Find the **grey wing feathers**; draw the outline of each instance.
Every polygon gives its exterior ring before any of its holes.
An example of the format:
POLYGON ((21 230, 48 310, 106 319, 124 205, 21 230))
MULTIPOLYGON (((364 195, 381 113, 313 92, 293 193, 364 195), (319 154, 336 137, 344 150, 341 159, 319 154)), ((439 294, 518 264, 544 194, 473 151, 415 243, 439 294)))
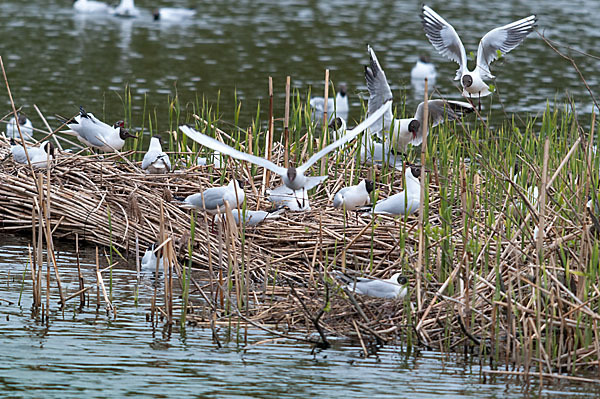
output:
POLYGON ((304 164, 297 168, 300 173, 304 173, 311 166, 328 153, 333 150, 345 144, 353 139, 366 129, 370 127, 373 123, 383 116, 383 114, 391 108, 391 99, 384 103, 378 110, 368 117, 368 118, 353 129, 346 132, 346 134, 339 139, 327 146, 317 153, 311 156, 304 164))
POLYGON ((146 170, 150 165, 151 165, 160 157, 162 153, 155 151, 148 151, 144 156, 142 163, 142 169, 146 170))
POLYGON ((487 33, 481 40, 478 48, 477 61, 478 66, 481 70, 480 72, 484 77, 493 78, 489 69, 489 64, 498 58, 498 50, 503 55, 514 49, 524 40, 527 35, 533 31, 537 19, 535 15, 532 15, 498 28, 496 28, 487 33))
POLYGON ((235 149, 213 138, 196 131, 188 126, 183 125, 179 127, 182 132, 192 139, 200 144, 226 155, 228 155, 234 158, 250 162, 268 169, 277 174, 284 175, 287 171, 285 168, 278 166, 266 159, 242 152, 235 149))
MULTIPOLYGON (((387 80, 386 76, 377 59, 375 53, 369 45, 368 50, 370 57, 370 66, 365 66, 365 77, 369 93, 368 110, 368 114, 370 115, 380 108, 386 101, 393 98, 392 92, 387 80)), ((384 121, 379 120, 373 123, 375 131, 378 131, 388 129, 391 123, 392 115, 391 108, 390 111, 384 114, 384 121)))
MULTIPOLYGON (((224 203, 226 193, 226 189, 221 187, 217 187, 212 189, 208 189, 203 193, 205 206, 207 210, 215 209, 223 205, 224 203)), ((235 206, 234 204, 230 204, 231 206, 235 206)))
POLYGON ((422 24, 427 37, 436 50, 442 55, 459 64, 459 68, 456 75, 455 79, 459 79, 463 68, 466 68, 466 51, 458 35, 453 27, 433 10, 429 7, 424 5, 421 13, 422 24))
POLYGON ((71 129, 75 131, 76 131, 79 136, 95 147, 102 147, 106 145, 106 142, 99 137, 95 131, 91 131, 90 129, 83 128, 79 128, 71 129))
MULTIPOLYGON (((441 100, 430 100, 428 103, 429 127, 435 127, 446 120, 450 121, 458 119, 466 114, 474 111, 473 106, 465 102, 441 100)), ((417 108, 415 115, 415 119, 419 120, 422 124, 424 108, 424 104, 422 101, 417 108)))
POLYGON ((333 204, 334 207, 337 208, 341 207, 343 202, 344 196, 344 194, 351 188, 349 187, 344 187, 337 192, 334 197, 333 204))

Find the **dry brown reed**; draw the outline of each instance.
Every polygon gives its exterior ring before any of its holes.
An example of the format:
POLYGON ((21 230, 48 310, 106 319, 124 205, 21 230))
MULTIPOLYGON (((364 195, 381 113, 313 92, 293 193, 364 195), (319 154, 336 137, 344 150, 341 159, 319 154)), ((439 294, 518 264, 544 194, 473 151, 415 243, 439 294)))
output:
MULTIPOLYGON (((311 333, 322 329, 327 334, 358 338, 366 353, 370 345, 401 341, 446 351, 468 351, 487 356, 494 365, 499 359, 519 367, 535 367, 546 373, 598 366, 598 346, 575 338, 582 319, 600 319, 599 310, 588 305, 600 292, 595 284, 587 301, 582 299, 583 284, 574 276, 566 280, 559 263, 565 256, 561 242, 578 238, 589 244, 591 224, 561 219, 549 206, 543 216, 548 226, 537 244, 529 238, 514 236, 507 240, 502 225, 504 216, 499 208, 493 228, 485 227, 484 216, 476 214, 472 200, 487 182, 477 178, 478 186, 462 186, 462 208, 453 211, 450 238, 454 245, 455 267, 442 279, 439 270, 422 270, 422 310, 412 305, 415 295, 405 301, 390 301, 347 295, 327 276, 330 270, 343 268, 383 278, 400 269, 414 281, 414 267, 419 257, 419 220, 414 215, 404 219, 366 216, 346 219, 344 213, 331 207, 330 200, 349 174, 365 177, 373 170, 329 162, 329 178, 312 196, 312 211, 300 213, 286 212, 282 218, 242 231, 231 223, 214 230, 209 227, 210 220, 199 213, 194 237, 192 261, 195 271, 190 288, 188 322, 211 327, 218 343, 217 325, 231 325, 232 315, 244 325, 251 324, 284 337, 293 332, 311 333), (474 257, 468 246, 471 239, 487 246, 495 258, 474 257), (541 335, 550 333, 560 336, 560 347, 534 347, 541 335), (480 265, 488 261, 488 274, 475 274, 472 265, 480 265), (539 255, 545 260, 544 281, 536 269, 539 255), (552 233, 560 222, 562 235, 552 233)), ((36 215, 38 198, 46 197, 53 210, 47 213, 53 237, 110 246, 126 258, 139 245, 161 242, 176 258, 174 273, 181 277, 181 265, 186 265, 191 213, 170 198, 188 195, 220 183, 221 172, 200 166, 163 175, 144 175, 137 164, 125 163, 120 155, 90 156, 62 153, 49 172, 49 184, 40 186, 29 168, 6 161, 0 165, 0 231, 34 231, 40 244, 44 232, 36 215)), ((249 175, 249 169, 230 159, 228 176, 252 181, 247 195, 248 209, 256 209, 262 177, 249 175)), ((428 172, 429 207, 428 224, 441 225, 439 209, 439 175, 428 172)), ((420 253, 429 258, 426 264, 440 267, 442 254, 438 241, 429 237, 428 246, 420 253)), ((390 185, 377 187, 384 193, 401 191, 402 172, 391 170, 390 185)), ((181 307, 173 303, 173 292, 166 290, 166 308, 156 307, 165 318, 172 321, 172 312, 181 307)), ((283 145, 274 142, 273 161, 283 163, 283 145)), ((99 270, 97 275, 107 307, 113 312, 99 270)), ((9 153, 8 143, 0 143, 0 158, 9 153)), ((374 167, 375 181, 382 181, 380 167, 374 167)), ((34 276, 39 272, 39 266, 31 268, 34 276)), ((35 301, 42 300, 39 287, 35 301)), ((566 256, 580 256, 570 252, 566 256)))

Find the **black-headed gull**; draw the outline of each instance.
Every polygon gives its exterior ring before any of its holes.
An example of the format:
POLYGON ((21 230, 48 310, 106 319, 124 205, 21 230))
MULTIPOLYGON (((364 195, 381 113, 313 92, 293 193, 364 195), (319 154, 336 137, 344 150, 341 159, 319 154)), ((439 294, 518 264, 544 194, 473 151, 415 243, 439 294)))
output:
MULTIPOLYGON (((349 105, 347 93, 347 88, 345 84, 340 84, 338 93, 337 93, 335 98, 328 98, 327 108, 328 118, 329 120, 334 115, 344 117, 342 118, 347 119, 349 111, 349 105)), ((312 110, 313 117, 317 120, 323 120, 324 106, 325 102, 323 97, 313 97, 310 101, 310 106, 312 110)))
MULTIPOLYGON (((49 164, 48 161, 52 161, 54 153, 54 148, 51 142, 47 141, 43 141, 39 147, 27 147, 27 153, 33 167, 36 168, 47 168, 49 164)), ((27 164, 27 155, 25 154, 25 150, 21 144, 17 144, 14 140, 11 140, 11 153, 16 163, 23 164, 27 164)))
POLYGON ((421 188, 419 179, 420 175, 420 167, 411 166, 406 168, 405 172, 404 191, 377 202, 373 209, 373 213, 377 214, 390 215, 396 216, 415 213, 420 207, 421 188))
POLYGON ((110 13, 116 16, 123 17, 136 17, 140 15, 140 11, 135 7, 134 0, 121 0, 118 6, 110 10, 110 13))
POLYGON ((284 207, 291 211, 299 212, 300 211, 310 211, 311 209, 307 191, 304 191, 300 194, 284 185, 282 185, 273 189, 266 189, 267 200, 276 205, 279 205, 284 207))
POLYGON ((73 3, 73 8, 77 11, 83 13, 104 13, 108 12, 110 8, 108 4, 103 2, 92 0, 75 0, 73 3))
POLYGON ((201 193, 194 194, 189 196, 184 199, 184 206, 193 208, 203 210, 212 215, 219 213, 224 213, 226 209, 226 201, 231 209, 235 209, 242 206, 245 198, 245 194, 243 190, 244 183, 240 180, 232 179, 227 186, 214 187, 206 189, 201 193))
POLYGON ((75 132, 79 141, 88 146, 104 152, 112 152, 115 150, 120 151, 123 147, 125 143, 125 139, 130 137, 137 138, 137 136, 132 135, 125 129, 122 120, 111 126, 99 120, 91 113, 87 113, 82 106, 80 108, 80 114, 66 123, 71 130, 75 132))
MULTIPOLYGON (((240 223, 240 218, 244 220, 243 224, 247 226, 255 226, 267 220, 271 220, 279 218, 286 211, 286 207, 279 207, 270 211, 256 210, 251 210, 233 209, 231 210, 235 223, 239 225, 240 223)), ((220 222, 221 218, 219 215, 216 215, 215 222, 220 222)), ((223 214, 224 216, 227 214, 223 214)))
MULTIPOLYGON (((409 143, 415 146, 422 144, 423 134, 423 122, 424 102, 418 105, 414 118, 393 119, 391 108, 383 115, 383 121, 379 120, 373 124, 374 129, 371 133, 375 132, 381 137, 389 132, 393 123, 393 130, 389 139, 398 150, 404 151, 409 143)), ((368 108, 368 114, 372 115, 374 111, 380 109, 383 103, 392 99, 392 93, 385 74, 381 67, 373 49, 368 45, 368 50, 370 57, 370 66, 365 66, 365 76, 369 93, 368 108)), ((438 100, 430 100, 428 102, 429 128, 434 127, 446 120, 452 121, 460 118, 464 114, 474 112, 474 106, 465 102, 438 100)))
POLYGON ((490 71, 490 63, 517 47, 534 28, 537 18, 533 15, 494 29, 485 34, 479 43, 476 67, 470 72, 468 68, 466 51, 460 38, 453 27, 438 14, 428 6, 423 5, 421 17, 426 36, 440 54, 459 64, 455 80, 460 80, 463 87, 463 96, 468 97, 476 96, 480 98, 491 94, 489 87, 482 78, 494 78, 490 71))
POLYGON ((161 137, 156 135, 151 138, 148 150, 143 159, 142 164, 142 169, 146 171, 151 174, 161 174, 169 172, 171 169, 171 164, 168 155, 162 151, 161 142, 161 137))
POLYGON ((153 11, 153 17, 155 21, 161 21, 178 22, 190 18, 194 17, 196 13, 195 9, 178 8, 164 7, 159 8, 155 8, 153 11))
POLYGON ((180 130, 189 137, 200 144, 237 159, 243 160, 263 167, 279 175, 286 186, 295 191, 301 190, 305 191, 309 190, 319 184, 327 178, 327 176, 305 176, 305 172, 315 163, 328 153, 352 140, 362 132, 373 124, 373 122, 381 118, 385 112, 389 111, 391 106, 391 101, 383 103, 381 108, 375 111, 368 118, 353 129, 346 132, 344 136, 332 143, 328 145, 318 152, 314 154, 303 164, 297 168, 292 166, 285 168, 277 165, 266 159, 239 151, 213 138, 199 132, 185 125, 180 126, 180 130))
POLYGON ((384 280, 360 277, 355 279, 340 272, 335 272, 335 277, 339 279, 345 284, 344 288, 348 291, 372 297, 390 299, 400 299, 405 297, 408 292, 408 279, 400 273, 395 273, 388 279, 384 280))
POLYGON ((370 204, 370 194, 373 190, 373 182, 369 180, 365 179, 356 185, 342 188, 334 195, 333 204, 334 208, 340 208, 349 211, 357 210, 360 207, 370 204))
MULTIPOLYGON (((29 140, 32 138, 33 130, 33 126, 30 120, 22 113, 18 113, 18 123, 22 134, 24 139, 29 140)), ((8 138, 20 139, 18 128, 14 116, 9 120, 9 121, 6 127, 6 134, 8 138)))

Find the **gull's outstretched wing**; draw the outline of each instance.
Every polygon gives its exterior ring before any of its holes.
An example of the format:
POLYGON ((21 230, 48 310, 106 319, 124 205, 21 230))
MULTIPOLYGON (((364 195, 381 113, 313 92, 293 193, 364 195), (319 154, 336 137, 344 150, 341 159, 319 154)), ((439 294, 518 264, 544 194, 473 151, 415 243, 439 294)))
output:
POLYGON ((479 44, 477 56, 477 65, 480 69, 480 74, 484 77, 493 78, 488 65, 499 57, 498 51, 502 56, 517 47, 534 28, 537 20, 535 15, 531 15, 527 17, 501 27, 496 28, 487 33, 481 40, 479 44))
MULTIPOLYGON (((469 113, 474 112, 474 107, 469 103, 457 101, 452 101, 437 99, 437 100, 428 100, 428 111, 429 119, 428 124, 429 128, 433 128, 446 120, 451 121, 456 120, 469 113)), ((424 102, 421 102, 417 108, 414 118, 418 120, 421 124, 421 128, 423 125, 424 102)), ((422 128, 417 135, 417 139, 422 140, 422 128)))
POLYGON ((442 55, 460 64, 455 79, 456 80, 460 79, 463 71, 467 69, 467 61, 465 48, 454 28, 438 14, 428 6, 423 5, 421 17, 423 27, 427 37, 436 50, 442 55))
MULTIPOLYGON (((385 74, 380 65, 373 49, 368 45, 367 47, 370 58, 370 66, 365 66, 365 77, 369 93, 368 108, 368 115, 370 115, 380 108, 386 101, 393 98, 392 93, 385 74)), ((373 124, 375 131, 372 131, 372 134, 380 132, 382 130, 389 130, 392 119, 392 112, 390 108, 389 112, 385 112, 383 121, 379 120, 373 124)))
POLYGON ((313 155, 302 165, 297 168, 299 173, 304 174, 311 166, 328 153, 337 148, 352 140, 378 120, 391 108, 392 103, 391 99, 385 103, 376 111, 352 130, 347 131, 347 133, 339 139, 325 147, 320 151, 313 155))
POLYGON ((245 153, 237 150, 213 138, 199 132, 187 126, 183 125, 179 127, 182 132, 195 141, 202 145, 226 155, 258 165, 270 170, 279 175, 286 175, 287 169, 283 168, 264 158, 245 153))

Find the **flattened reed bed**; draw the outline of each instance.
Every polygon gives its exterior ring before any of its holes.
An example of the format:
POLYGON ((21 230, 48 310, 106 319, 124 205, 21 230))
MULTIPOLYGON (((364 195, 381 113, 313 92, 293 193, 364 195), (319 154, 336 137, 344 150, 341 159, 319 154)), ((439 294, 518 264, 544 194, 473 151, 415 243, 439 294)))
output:
MULTIPOLYGON (((329 179, 311 195, 311 212, 287 212, 281 218, 253 228, 239 229, 227 223, 223 236, 210 230, 202 213, 198 214, 191 261, 201 282, 189 289, 194 310, 184 315, 188 323, 231 323, 231 318, 265 328, 311 333, 320 328, 328 334, 356 337, 363 344, 399 341, 447 351, 465 351, 487 356, 492 364, 507 363, 526 370, 563 371, 597 367, 600 356, 597 327, 600 292, 598 285, 598 244, 591 232, 594 226, 583 210, 591 176, 583 167, 592 144, 578 139, 548 135, 568 151, 541 157, 548 165, 548 177, 556 173, 555 186, 543 192, 547 196, 543 216, 546 228, 539 241, 534 240, 532 219, 540 223, 540 206, 532 201, 526 185, 543 173, 535 158, 521 156, 530 173, 517 183, 506 172, 512 150, 494 160, 495 147, 486 148, 488 158, 468 165, 466 158, 482 152, 475 135, 465 151, 453 131, 440 129, 432 139, 432 152, 440 151, 439 158, 428 163, 423 275, 416 274, 419 227, 417 217, 399 218, 348 215, 331 207, 330 200, 335 192, 352 178, 373 177, 381 195, 402 191, 402 173, 369 166, 356 167, 356 162, 328 162, 329 179), (411 292, 409 301, 389 301, 349 296, 342 292, 325 271, 350 270, 385 278, 400 269, 411 279, 411 292), (206 307, 213 309, 210 316, 196 310, 206 307), (435 149, 445 142, 447 149, 435 149)), ((250 181, 247 190, 247 209, 270 207, 259 195, 263 173, 250 177, 250 167, 229 159, 226 172, 200 166, 163 175, 147 175, 131 162, 123 162, 123 154, 99 158, 62 153, 50 172, 51 228, 55 238, 74 239, 76 235, 89 243, 112 247, 124 255, 133 255, 137 239, 141 248, 159 239, 161 220, 179 255, 176 271, 181 277, 190 237, 190 213, 171 198, 191 194, 234 177, 250 181)), ((7 160, 0 165, 0 231, 29 231, 35 222, 31 217, 38 191, 29 169, 7 160)), ((283 147, 274 142, 272 158, 282 164, 283 147)), ((0 158, 8 154, 8 144, 0 143, 0 158)))

